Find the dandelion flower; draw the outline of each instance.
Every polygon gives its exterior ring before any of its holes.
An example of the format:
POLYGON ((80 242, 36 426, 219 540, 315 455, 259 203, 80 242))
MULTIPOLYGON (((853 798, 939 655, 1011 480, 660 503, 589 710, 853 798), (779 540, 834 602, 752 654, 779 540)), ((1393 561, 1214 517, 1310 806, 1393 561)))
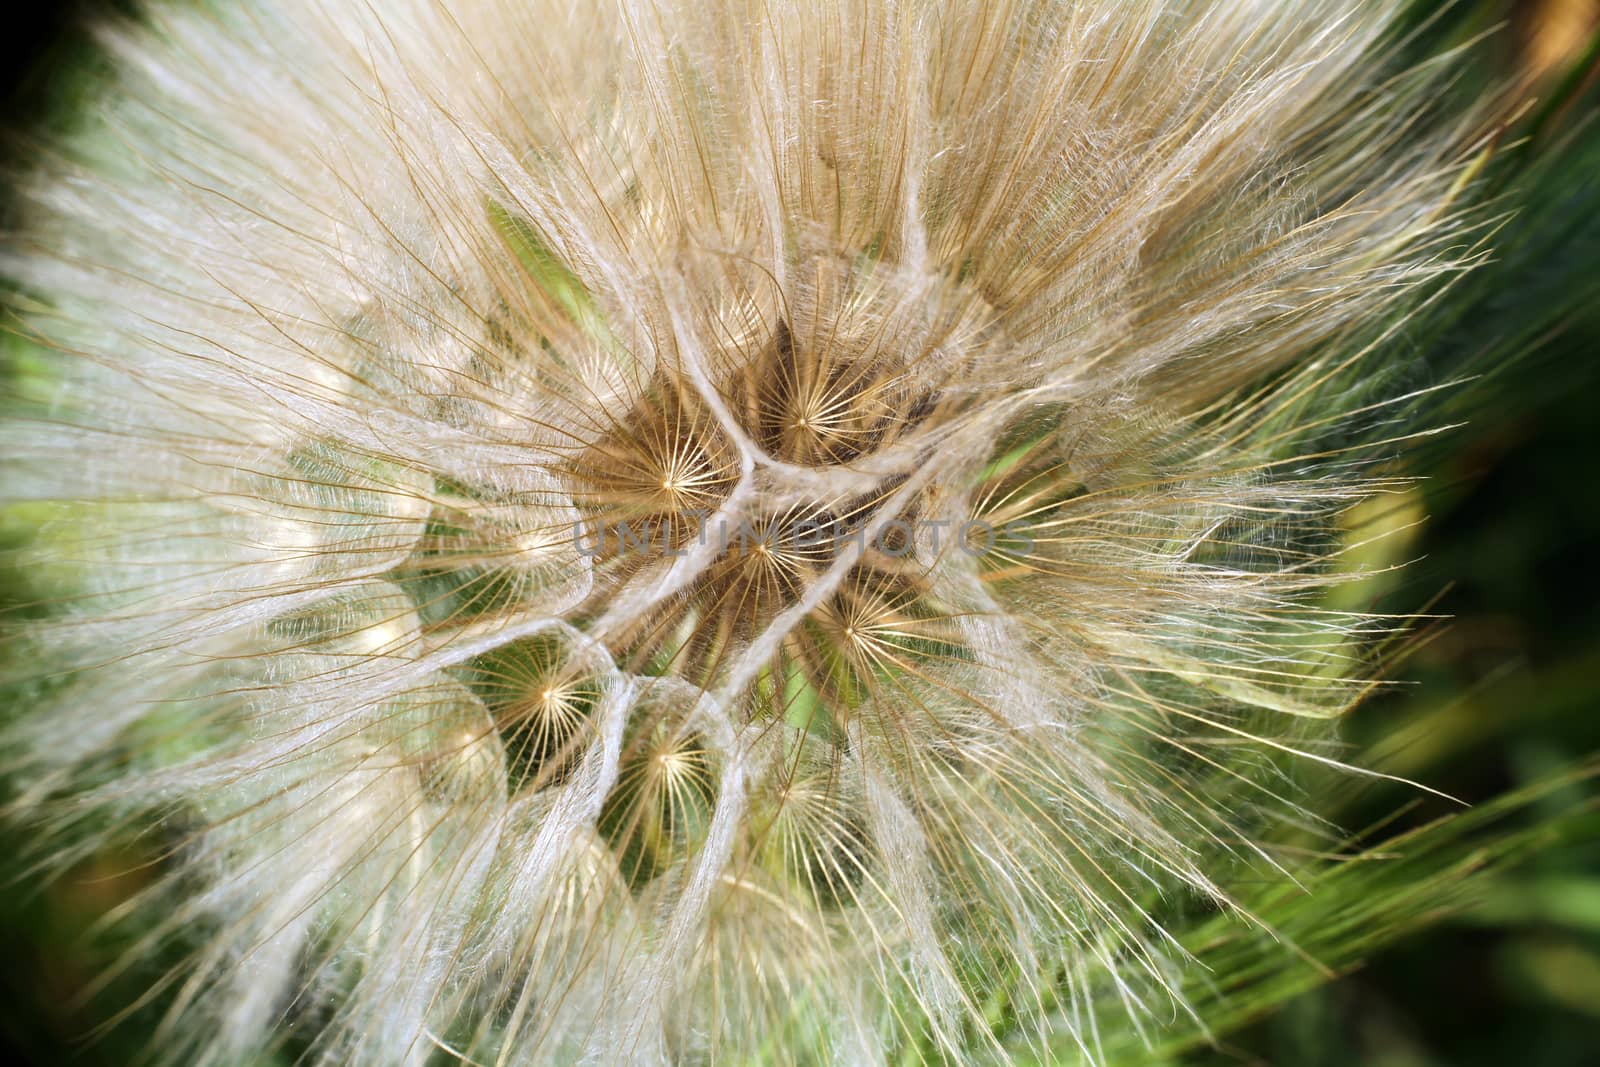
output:
POLYGON ((254 0, 222 8, 164 4, 101 33, 115 73, 89 114, 25 183, 22 225, 3 261, 40 352, 18 380, 3 432, 7 499, 40 520, 26 563, 53 606, 13 627, 13 647, 39 680, 10 738, 19 803, 68 839, 144 834, 162 854, 137 953, 179 943, 186 961, 152 989, 171 1005, 164 1046, 183 1063, 239 1064, 296 1036, 311 1063, 963 1063, 1065 1033, 1092 1061, 1106 988, 1132 1028, 1181 1012, 1184 953, 1162 926, 1163 901, 1233 909, 1228 872, 1284 879, 1260 835, 1306 813, 1284 782, 1295 763, 1336 761, 1332 722, 1372 687, 1375 646, 1394 623, 1329 607, 1347 512, 1388 485, 1377 462, 1424 428, 1406 420, 1396 336, 1408 313, 1475 255, 1467 194, 1481 146, 1429 112, 1442 65, 1396 66, 1397 2, 1077 0, 532 0, 254 0))

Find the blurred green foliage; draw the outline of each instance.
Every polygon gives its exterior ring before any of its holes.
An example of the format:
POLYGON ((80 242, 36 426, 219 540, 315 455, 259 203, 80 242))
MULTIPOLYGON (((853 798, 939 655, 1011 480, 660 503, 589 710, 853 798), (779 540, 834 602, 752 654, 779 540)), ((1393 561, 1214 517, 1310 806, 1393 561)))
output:
MULTIPOLYGON (((1380 610, 1406 611, 1431 602, 1442 617, 1395 672, 1397 688, 1358 709, 1345 730, 1361 765, 1405 776, 1477 805, 1592 759, 1600 746, 1600 485, 1595 476, 1600 363, 1600 117, 1595 34, 1534 89, 1543 97, 1513 131, 1496 180, 1515 214, 1502 231, 1495 258, 1452 301, 1452 321, 1427 348, 1434 367, 1459 366, 1480 378, 1459 389, 1449 411, 1465 425, 1438 441, 1415 466, 1425 523, 1410 550, 1414 558, 1376 602, 1380 610)), ((1183 1060, 1193 1064, 1373 1065, 1377 1067, 1579 1067, 1600 1057, 1600 826, 1591 814, 1538 845, 1445 921, 1382 951, 1354 970, 1183 1060)), ((1388 787, 1355 787, 1338 815, 1343 826, 1364 826, 1411 802, 1396 828, 1419 824, 1446 806, 1388 787)), ((1518 58, 1519 4, 1458 4, 1461 20, 1484 26, 1509 16, 1492 46, 1479 51, 1478 83, 1504 76, 1518 58)), ((1572 783, 1545 796, 1519 817, 1524 826, 1557 825, 1596 796, 1592 783, 1572 783)))

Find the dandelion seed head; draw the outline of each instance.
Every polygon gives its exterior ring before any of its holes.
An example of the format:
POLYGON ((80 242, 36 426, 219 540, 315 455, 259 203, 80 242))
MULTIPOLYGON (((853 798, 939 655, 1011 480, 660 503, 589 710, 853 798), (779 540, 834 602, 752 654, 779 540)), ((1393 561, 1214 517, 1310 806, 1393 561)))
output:
POLYGON ((1088 1000, 1108 977, 1135 1026, 1182 1003, 1160 905, 1188 894, 1227 908, 1226 871, 1274 866, 1253 840, 1263 820, 1299 817, 1275 761, 1330 758, 1326 726, 1368 689, 1378 621, 1322 608, 1343 511, 1379 487, 1363 436, 1408 307, 1471 260, 1468 126, 1417 136, 1435 71, 1392 69, 1394 2, 1115 2, 570 2, 289 0, 211 9, 155 5, 141 28, 105 28, 117 75, 94 117, 28 185, 25 226, 4 257, 49 359, 45 401, 15 403, 5 422, 7 498, 56 508, 29 559, 72 592, 18 635, 61 682, 14 730, 26 803, 64 832, 91 811, 172 841, 151 901, 153 941, 186 944, 186 965, 166 978, 175 1059, 219 1065, 302 1037, 316 1063, 640 1063, 964 1061, 1065 1035, 1095 1057, 1088 1000))

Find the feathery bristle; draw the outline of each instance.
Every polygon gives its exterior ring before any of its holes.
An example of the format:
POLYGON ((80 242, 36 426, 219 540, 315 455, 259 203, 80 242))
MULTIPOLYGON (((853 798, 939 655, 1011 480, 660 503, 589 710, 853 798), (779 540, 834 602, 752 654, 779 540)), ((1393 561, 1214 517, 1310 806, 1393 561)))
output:
POLYGON ((151 941, 191 939, 189 963, 169 977, 172 1058, 225 1065, 300 1035, 315 1063, 654 1063, 969 1062, 1065 1031, 1094 1058, 1090 999, 1109 986, 1135 1027, 1180 1005, 1182 954, 1161 927, 1162 902, 1189 894, 1227 909, 1229 871, 1284 878, 1256 835, 1301 813, 1282 782, 1283 760, 1335 761, 1331 721, 1370 688, 1373 642, 1395 623, 1326 607, 1345 509, 1386 486, 1374 464, 1424 426, 1382 427, 1393 338, 1417 300, 1473 259, 1470 123, 1423 134, 1435 69, 1391 69, 1393 2, 1038 0, 351 2, 153 7, 147 29, 107 28, 119 78, 93 123, 41 169, 5 269, 40 306, 29 325, 51 349, 49 406, 13 411, 5 428, 8 495, 50 505, 37 563, 64 599, 20 636, 60 684, 17 728, 26 805, 70 825, 93 811, 173 840, 151 941))

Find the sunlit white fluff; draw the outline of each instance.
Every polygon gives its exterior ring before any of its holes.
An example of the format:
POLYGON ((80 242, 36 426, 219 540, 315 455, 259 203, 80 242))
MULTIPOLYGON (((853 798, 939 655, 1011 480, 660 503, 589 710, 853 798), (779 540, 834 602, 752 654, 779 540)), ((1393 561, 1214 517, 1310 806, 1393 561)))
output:
POLYGON ((59 607, 18 636, 57 681, 16 731, 24 803, 66 827, 91 810, 165 854, 143 950, 176 939, 191 955, 169 979, 175 1058, 226 1065, 295 1036, 319 1062, 398 1065, 449 1054, 474 1063, 962 1062, 1066 1034, 1091 1058, 1106 997, 1129 1027, 1172 1012, 1183 958, 1156 913, 1187 893, 1227 905, 1225 872, 1281 877, 1255 837, 1292 809, 1277 782, 1278 757, 1331 760, 1327 725, 1365 691, 1377 620, 1321 608, 1346 508, 1382 486, 1357 432, 1374 425, 1404 309, 1468 257, 1461 211, 1472 145, 1420 132, 1429 71, 1396 72, 1384 58, 1396 4, 1335 0, 566 3, 286 0, 209 10, 160 5, 143 28, 105 31, 118 73, 90 124, 32 179, 28 224, 5 261, 52 356, 26 383, 5 428, 8 495, 46 516, 31 561, 59 607), (697 530, 738 522, 778 531, 757 550, 726 550, 697 530), (627 522, 656 540, 595 553, 576 535, 627 522), (975 546, 951 535, 965 525, 1002 533, 975 546))

